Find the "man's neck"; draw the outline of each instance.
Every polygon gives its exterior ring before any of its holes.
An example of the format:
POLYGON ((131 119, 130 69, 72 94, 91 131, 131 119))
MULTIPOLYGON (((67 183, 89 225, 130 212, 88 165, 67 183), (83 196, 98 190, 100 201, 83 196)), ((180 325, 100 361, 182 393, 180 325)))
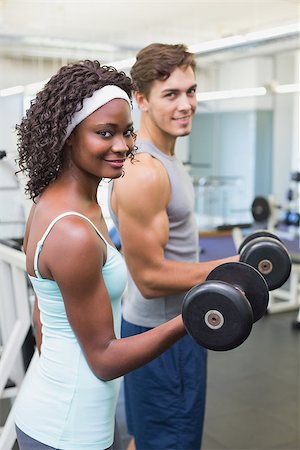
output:
POLYGON ((170 135, 159 128, 151 122, 144 120, 142 115, 140 123, 140 127, 137 133, 137 139, 142 140, 146 140, 152 143, 154 146, 167 155, 172 156, 174 155, 175 149, 176 137, 170 135))

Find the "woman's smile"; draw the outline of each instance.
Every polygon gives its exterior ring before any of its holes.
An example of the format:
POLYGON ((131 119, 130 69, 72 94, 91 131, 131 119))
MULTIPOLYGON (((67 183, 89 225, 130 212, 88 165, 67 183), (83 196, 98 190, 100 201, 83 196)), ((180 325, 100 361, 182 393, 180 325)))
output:
POLYGON ((118 159, 105 159, 103 160, 111 166, 111 167, 118 168, 122 168, 125 162, 126 158, 120 158, 118 159))

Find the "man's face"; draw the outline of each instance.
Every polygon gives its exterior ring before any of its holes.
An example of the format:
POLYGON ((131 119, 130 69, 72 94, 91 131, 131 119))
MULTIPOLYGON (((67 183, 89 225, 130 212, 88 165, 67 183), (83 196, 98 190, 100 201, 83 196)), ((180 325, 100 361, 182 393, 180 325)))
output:
POLYGON ((185 136, 191 132, 192 124, 192 120, 195 113, 197 104, 196 95, 196 83, 195 74, 190 66, 186 68, 180 67, 175 69, 167 80, 163 81, 156 80, 152 84, 148 99, 143 98, 141 110, 147 111, 149 118, 154 126, 164 133, 174 137, 185 136))

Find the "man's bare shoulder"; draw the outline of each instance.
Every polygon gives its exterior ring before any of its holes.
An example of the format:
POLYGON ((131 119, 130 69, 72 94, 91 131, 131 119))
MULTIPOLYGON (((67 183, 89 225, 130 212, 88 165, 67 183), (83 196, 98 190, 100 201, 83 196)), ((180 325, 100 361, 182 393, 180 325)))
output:
POLYGON ((168 177, 165 169, 161 162, 147 153, 139 153, 131 160, 127 160, 124 166, 125 176, 118 181, 124 181, 128 182, 128 176, 133 177, 138 182, 142 181, 147 183, 156 182, 159 180, 163 181, 167 181, 168 177))
POLYGON ((150 154, 142 153, 135 156, 134 160, 127 160, 124 166, 124 176, 119 178, 114 181, 114 192, 120 202, 131 203, 131 208, 141 208, 142 206, 139 201, 139 198, 143 204, 146 197, 148 203, 151 199, 156 204, 161 203, 166 204, 170 194, 169 178, 165 169, 161 162, 154 158, 150 154), (136 202, 131 202, 134 196, 136 202))
POLYGON ((163 165, 154 157, 148 153, 139 153, 135 155, 133 159, 129 160, 126 161, 126 167, 130 164, 135 167, 137 168, 141 166, 154 167, 152 168, 160 167, 163 165))

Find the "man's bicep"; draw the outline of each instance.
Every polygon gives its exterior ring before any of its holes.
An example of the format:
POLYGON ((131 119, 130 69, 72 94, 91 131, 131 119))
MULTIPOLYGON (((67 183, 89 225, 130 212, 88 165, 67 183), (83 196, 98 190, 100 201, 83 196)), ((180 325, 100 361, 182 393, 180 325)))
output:
POLYGON ((164 248, 168 240, 169 226, 168 217, 164 208, 159 208, 154 212, 152 205, 148 210, 144 207, 140 209, 137 203, 136 208, 131 208, 130 212, 120 209, 119 212, 119 226, 122 244, 122 249, 130 272, 138 270, 141 271, 159 265, 164 257, 164 248))
POLYGON ((155 273, 160 270, 164 259, 164 249, 169 239, 169 221, 167 213, 167 208, 170 197, 170 189, 169 180, 165 170, 161 163, 148 155, 139 155, 139 161, 135 164, 127 165, 124 178, 116 181, 113 194, 115 201, 115 208, 118 219, 123 252, 130 272, 139 288, 143 287, 149 278, 155 278, 155 273))

